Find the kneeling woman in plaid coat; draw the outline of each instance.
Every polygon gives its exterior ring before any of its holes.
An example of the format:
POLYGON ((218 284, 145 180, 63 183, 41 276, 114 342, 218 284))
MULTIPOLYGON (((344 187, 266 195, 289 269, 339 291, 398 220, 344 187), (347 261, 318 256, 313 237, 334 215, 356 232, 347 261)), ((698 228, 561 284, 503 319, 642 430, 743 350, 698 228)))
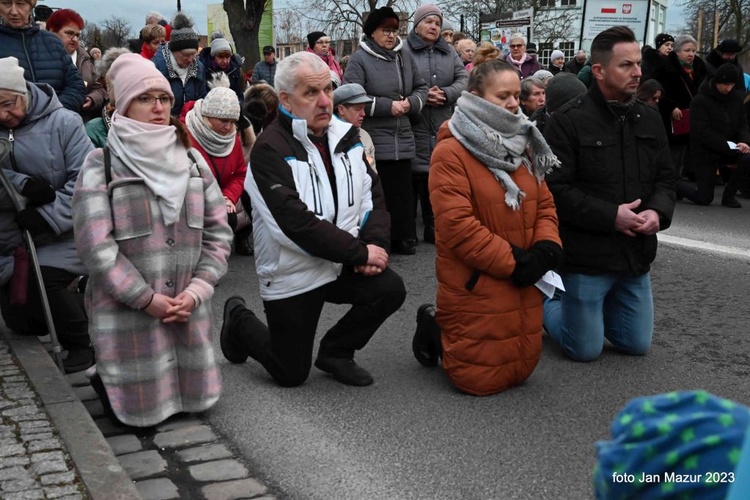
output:
POLYGON ((220 374, 216 365, 210 336, 212 329, 211 299, 215 285, 226 271, 232 233, 227 223, 223 197, 202 156, 191 148, 187 132, 169 116, 174 98, 168 82, 150 62, 135 54, 125 54, 114 62, 106 78, 118 104, 108 134, 108 147, 90 152, 80 173, 73 201, 74 225, 78 251, 90 273, 86 297, 90 334, 96 350, 96 373, 90 373, 93 387, 110 401, 115 418, 128 425, 145 427, 157 424, 175 413, 205 411, 217 401, 221 390, 220 374))

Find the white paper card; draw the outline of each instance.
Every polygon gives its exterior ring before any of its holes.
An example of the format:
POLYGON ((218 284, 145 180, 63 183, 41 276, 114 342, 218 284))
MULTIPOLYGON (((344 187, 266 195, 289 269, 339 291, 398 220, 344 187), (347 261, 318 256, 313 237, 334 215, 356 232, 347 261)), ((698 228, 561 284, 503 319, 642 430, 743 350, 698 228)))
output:
POLYGON ((737 144, 731 141, 727 141, 727 143, 730 148, 730 149, 734 150, 738 149, 738 148, 737 144))
POLYGON ((560 275, 553 271, 549 271, 534 285, 548 297, 552 298, 555 292, 555 289, 560 289, 561 291, 565 291, 565 289, 560 275))

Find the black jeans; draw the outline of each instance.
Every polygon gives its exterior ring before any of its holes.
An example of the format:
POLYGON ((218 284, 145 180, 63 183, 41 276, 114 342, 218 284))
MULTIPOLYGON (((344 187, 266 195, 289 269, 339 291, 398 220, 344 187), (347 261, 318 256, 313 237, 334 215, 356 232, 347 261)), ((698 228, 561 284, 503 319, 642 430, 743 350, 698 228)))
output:
MULTIPOLYGON (((678 180, 676 186, 676 191, 678 196, 682 196, 699 205, 709 205, 713 202, 717 165, 700 165, 695 168, 696 183, 698 187, 694 188, 689 183, 683 180, 678 180)), ((741 185, 747 184, 750 173, 750 154, 741 154, 738 159, 736 168, 732 169, 730 178, 724 189, 722 201, 729 200, 735 197, 741 185)))
POLYGON ((425 228, 434 228, 434 216, 429 195, 429 189, 428 184, 429 176, 429 172, 412 172, 413 202, 413 216, 416 221, 417 202, 419 202, 421 208, 422 220, 425 228))
POLYGON ((389 267, 379 275, 368 277, 354 272, 352 268, 345 266, 340 277, 335 281, 305 293, 289 298, 264 302, 268 326, 264 325, 249 309, 241 308, 233 315, 229 326, 230 334, 241 339, 251 357, 259 361, 278 384, 287 387, 300 385, 307 379, 312 365, 312 354, 317 327, 324 303, 352 304, 351 308, 326 334, 321 341, 318 357, 343 358, 352 359, 355 351, 363 348, 385 320, 401 306, 405 299, 406 291, 401 277, 389 267))
MULTIPOLYGON (((89 346, 88 327, 88 321, 84 306, 83 295, 67 289, 77 276, 65 270, 53 267, 41 266, 42 275, 53 321, 56 332, 63 347, 68 348, 72 346, 89 346)), ((40 292, 34 272, 29 270, 27 301, 26 305, 10 305, 8 288, 3 286, 0 292, 0 307, 4 321, 10 329, 19 334, 28 334, 43 335, 47 333, 47 327, 40 292)))

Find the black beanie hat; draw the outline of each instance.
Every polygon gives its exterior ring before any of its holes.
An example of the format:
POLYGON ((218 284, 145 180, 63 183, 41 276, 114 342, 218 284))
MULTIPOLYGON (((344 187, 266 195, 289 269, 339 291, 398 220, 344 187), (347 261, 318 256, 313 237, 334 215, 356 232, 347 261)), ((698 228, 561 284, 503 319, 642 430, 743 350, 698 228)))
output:
POLYGON ((375 30, 382 25, 385 20, 390 18, 395 19, 397 24, 400 22, 398 15, 389 7, 381 7, 370 13, 365 22, 363 28, 364 34, 369 37, 370 37, 375 30))
POLYGON ((176 52, 187 49, 193 49, 197 50, 199 47, 198 34, 194 31, 192 21, 184 13, 179 13, 172 19, 172 29, 169 43, 168 44, 169 51, 176 52))
POLYGON ((655 38, 655 48, 658 50, 660 46, 667 42, 671 42, 674 43, 674 38, 672 35, 664 33, 659 33, 655 38))
POLYGON ((725 63, 718 68, 715 73, 713 77, 713 84, 724 84, 737 83, 739 76, 739 72, 737 68, 734 64, 729 63, 725 63))
POLYGON ((320 31, 316 31, 309 33, 307 36, 308 43, 310 48, 314 48, 315 44, 320 38, 328 36, 324 32, 320 31))
POLYGON ((587 92, 587 87, 575 74, 566 72, 560 72, 548 81, 545 92, 547 112, 550 114, 554 112, 564 104, 576 97, 587 92))

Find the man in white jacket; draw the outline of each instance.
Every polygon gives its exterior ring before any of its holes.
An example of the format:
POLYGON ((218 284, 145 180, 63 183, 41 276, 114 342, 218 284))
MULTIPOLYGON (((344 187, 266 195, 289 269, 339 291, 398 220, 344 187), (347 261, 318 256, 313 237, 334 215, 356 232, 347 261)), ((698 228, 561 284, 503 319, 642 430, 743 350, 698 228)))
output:
POLYGON ((232 363, 242 363, 250 356, 260 362, 279 385, 290 387, 302 384, 309 375, 316 329, 324 303, 352 304, 352 308, 327 333, 321 341, 315 366, 347 385, 364 386, 373 383, 372 375, 353 361, 354 352, 364 347, 383 322, 401 306, 406 294, 402 278, 387 266, 390 235, 390 217, 386 209, 378 176, 368 165, 356 128, 342 120, 332 119, 333 97, 330 70, 316 54, 302 52, 285 58, 278 65, 275 82, 281 105, 278 117, 263 131, 253 149, 245 187, 252 200, 256 265, 268 326, 260 321, 238 296, 230 297, 225 304, 221 340, 222 353, 232 363))

